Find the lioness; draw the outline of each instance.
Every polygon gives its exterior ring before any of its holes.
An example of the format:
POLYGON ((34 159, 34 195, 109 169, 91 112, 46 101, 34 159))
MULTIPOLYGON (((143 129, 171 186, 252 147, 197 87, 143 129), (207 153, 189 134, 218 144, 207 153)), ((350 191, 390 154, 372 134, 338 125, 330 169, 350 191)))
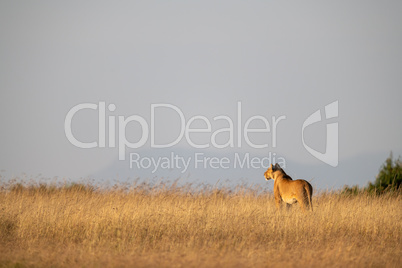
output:
POLYGON ((282 168, 277 164, 273 165, 271 164, 267 171, 263 174, 266 180, 273 179, 274 181, 274 194, 276 206, 279 210, 283 200, 289 207, 289 204, 293 204, 299 202, 301 208, 304 211, 306 207, 313 210, 311 197, 312 199, 313 189, 310 183, 304 180, 292 180, 292 178, 286 174, 282 168))

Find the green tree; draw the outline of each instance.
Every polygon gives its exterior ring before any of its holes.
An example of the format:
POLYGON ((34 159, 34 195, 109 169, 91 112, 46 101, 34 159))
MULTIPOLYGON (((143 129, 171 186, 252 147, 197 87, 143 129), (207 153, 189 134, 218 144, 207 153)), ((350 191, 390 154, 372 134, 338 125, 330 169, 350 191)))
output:
POLYGON ((368 186, 368 191, 376 191, 381 193, 387 190, 396 190, 400 187, 402 180, 402 163, 400 158, 393 160, 393 156, 391 151, 390 155, 380 169, 375 181, 374 184, 370 182, 368 186))

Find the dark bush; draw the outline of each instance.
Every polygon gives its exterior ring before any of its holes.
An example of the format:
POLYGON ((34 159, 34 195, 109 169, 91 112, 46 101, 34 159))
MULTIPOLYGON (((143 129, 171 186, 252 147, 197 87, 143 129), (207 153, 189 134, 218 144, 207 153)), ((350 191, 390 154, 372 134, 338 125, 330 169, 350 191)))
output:
POLYGON ((367 188, 369 192, 373 192, 382 193, 388 191, 395 191, 399 190, 401 185, 402 179, 402 163, 400 158, 393 160, 392 151, 390 155, 386 160, 384 164, 382 165, 374 183, 370 182, 367 188))

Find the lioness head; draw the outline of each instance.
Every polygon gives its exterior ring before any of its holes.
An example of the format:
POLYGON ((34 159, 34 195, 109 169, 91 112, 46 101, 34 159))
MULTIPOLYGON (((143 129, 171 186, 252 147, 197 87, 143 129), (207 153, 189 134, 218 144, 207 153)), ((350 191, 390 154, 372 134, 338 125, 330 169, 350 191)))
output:
POLYGON ((277 164, 273 165, 271 164, 270 166, 264 174, 264 176, 266 180, 273 179, 273 174, 276 170, 281 169, 279 165, 277 164))

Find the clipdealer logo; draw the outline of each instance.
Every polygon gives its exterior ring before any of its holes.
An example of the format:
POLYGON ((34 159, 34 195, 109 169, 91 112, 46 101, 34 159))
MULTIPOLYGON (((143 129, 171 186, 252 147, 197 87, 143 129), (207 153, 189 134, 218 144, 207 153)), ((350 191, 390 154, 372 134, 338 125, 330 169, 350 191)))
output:
MULTIPOLYGON (((269 143, 261 143, 261 139, 257 141, 252 134, 258 133, 267 135, 271 135, 270 144, 273 149, 277 147, 277 131, 280 122, 286 119, 286 115, 274 116, 269 119, 261 115, 255 115, 248 118, 243 118, 242 109, 242 102, 238 102, 235 120, 225 115, 218 115, 211 120, 202 115, 195 115, 187 120, 182 110, 175 105, 164 103, 150 104, 150 122, 140 115, 135 114, 130 116, 116 115, 116 105, 112 103, 106 106, 106 102, 102 101, 98 103, 82 103, 71 108, 66 115, 64 125, 65 135, 71 144, 81 149, 100 148, 117 148, 120 160, 125 160, 127 149, 139 149, 149 142, 150 148, 172 148, 178 144, 184 139, 188 145, 195 149, 214 148, 218 149, 229 148, 240 148, 245 145, 255 149, 265 149, 269 147, 269 143), (82 110, 98 110, 98 135, 97 140, 86 142, 81 141, 73 134, 72 123, 75 117, 79 115, 82 110), (155 130, 158 114, 163 113, 164 109, 169 109, 171 114, 175 114, 175 120, 179 120, 179 128, 178 135, 169 141, 163 143, 156 140, 155 130), (126 128, 130 125, 140 126, 141 130, 138 135, 126 137, 126 128), (198 143, 193 139, 192 135, 201 133, 209 135, 209 142, 198 143), (226 124, 226 127, 211 131, 214 123, 218 125, 226 124), (218 143, 217 136, 225 132, 227 138, 223 143, 221 138, 218 143), (193 126, 201 121, 205 127, 200 129, 193 126), (253 122, 259 122, 260 128, 251 128, 253 122)), ((165 156, 145 157, 136 152, 130 152, 129 157, 130 169, 136 168, 141 169, 151 169, 153 173, 160 169, 181 169, 183 174, 193 161, 194 168, 210 168, 214 169, 221 168, 226 169, 231 167, 236 168, 266 168, 273 163, 277 163, 286 168, 286 162, 284 158, 271 152, 264 157, 251 157, 249 153, 240 154, 236 152, 233 157, 208 157, 198 151, 192 156, 185 157, 173 152, 165 156)), ((337 124, 327 125, 327 151, 322 154, 308 146, 304 140, 304 129, 314 123, 322 121, 319 109, 305 120, 302 129, 302 142, 307 151, 318 159, 332 166, 337 166, 337 138, 337 124)), ((337 102, 325 106, 326 118, 337 117, 337 102)))
MULTIPOLYGON (((309 146, 305 143, 304 136, 304 132, 305 128, 311 125, 322 121, 321 112, 320 110, 317 110, 306 119, 303 124, 302 129, 302 141, 303 145, 308 152, 316 158, 329 165, 333 167, 338 167, 338 152, 339 148, 338 141, 338 122, 330 123, 326 123, 326 148, 324 153, 319 152, 309 146)), ((338 100, 325 106, 325 118, 326 120, 338 117, 338 100)))

